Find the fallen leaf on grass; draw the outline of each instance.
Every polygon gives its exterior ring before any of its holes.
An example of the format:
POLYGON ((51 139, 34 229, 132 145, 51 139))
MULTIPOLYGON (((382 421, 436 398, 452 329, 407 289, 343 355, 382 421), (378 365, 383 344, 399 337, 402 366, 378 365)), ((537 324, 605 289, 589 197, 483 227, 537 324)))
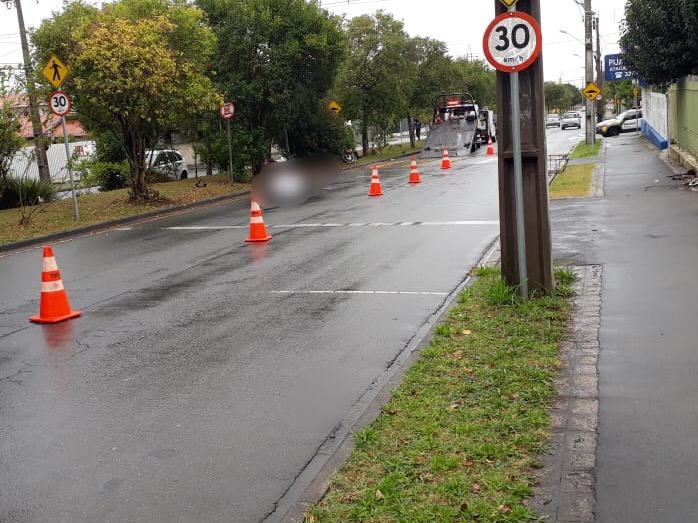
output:
POLYGON ((475 371, 471 368, 465 367, 464 369, 463 367, 463 372, 467 374, 471 374, 475 371))
POLYGON ((464 460, 463 463, 464 466, 467 467, 473 467, 475 464, 475 462, 470 460, 464 460))
POLYGON ((462 330, 461 334, 467 336, 473 333, 472 332, 472 331, 467 329, 463 329, 465 330, 462 330))
POLYGON ((375 493, 375 495, 376 499, 381 500, 385 499, 384 498, 384 494, 381 491, 377 489, 375 493))
POLYGON ((463 400, 457 400, 457 401, 453 403, 449 406, 449 410, 453 411, 456 410, 462 406, 463 406, 464 402, 463 400))
POLYGON ((507 514, 512 512, 512 509, 506 505, 501 505, 498 507, 498 511, 504 514, 507 514))
POLYGON ((462 359, 463 355, 463 351, 462 350, 458 350, 453 353, 452 354, 453 358, 457 360, 458 360, 462 359))
POLYGON ((481 490, 481 485, 477 483, 475 483, 471 486, 471 490, 476 493, 479 493, 481 490))
POLYGON ((316 520, 314 515, 310 514, 306 514, 304 518, 304 523, 315 523, 316 520))

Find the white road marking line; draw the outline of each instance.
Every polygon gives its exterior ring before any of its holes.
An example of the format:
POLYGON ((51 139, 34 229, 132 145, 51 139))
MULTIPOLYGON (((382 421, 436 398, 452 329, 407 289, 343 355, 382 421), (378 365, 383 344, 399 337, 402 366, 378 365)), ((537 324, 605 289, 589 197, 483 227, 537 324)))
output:
POLYGON ((246 229, 249 225, 239 225, 241 226, 234 225, 229 226, 180 226, 166 227, 162 229, 167 230, 216 230, 239 229, 246 229))
POLYGON ((133 227, 118 227, 111 230, 118 231, 129 231, 133 229, 133 227))
POLYGON ((371 290, 310 290, 302 291, 280 290, 278 291, 270 291, 271 294, 289 295, 298 294, 308 294, 312 295, 325 294, 336 294, 359 295, 407 295, 430 296, 447 296, 449 292, 406 291, 393 291, 371 290))
MULTIPOLYGON (((307 223, 285 224, 269 225, 266 227, 277 229, 310 228, 327 228, 350 227, 394 227, 417 226, 490 226, 499 225, 499 220, 462 220, 458 221, 436 221, 414 222, 383 222, 361 223, 307 223)), ((233 225, 229 226, 176 226, 162 228, 165 230, 189 230, 193 231, 216 230, 241 229, 246 229, 248 225, 233 225)))

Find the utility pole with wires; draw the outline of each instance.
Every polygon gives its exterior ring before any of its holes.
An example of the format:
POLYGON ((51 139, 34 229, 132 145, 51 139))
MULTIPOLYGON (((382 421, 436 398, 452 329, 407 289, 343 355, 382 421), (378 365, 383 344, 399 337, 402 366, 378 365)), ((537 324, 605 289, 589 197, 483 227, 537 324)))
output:
POLYGON ((21 0, 0 0, 4 4, 9 8, 13 3, 16 8, 23 56, 24 68, 29 110, 32 127, 36 157, 40 180, 50 182, 51 180, 46 149, 46 139, 44 135, 41 120, 34 82, 31 60, 21 4, 21 0))
MULTIPOLYGON (((585 43, 585 79, 586 85, 594 81, 594 67, 593 44, 592 18, 593 16, 591 0, 584 0, 585 43)), ((585 116, 586 130, 586 141, 587 145, 593 145, 595 141, 594 114, 594 102, 588 99, 586 100, 586 112, 585 116)))
MULTIPOLYGON (((603 78, 601 43, 601 39, 599 25, 599 15, 597 13, 594 19, 594 27, 596 31, 596 52, 595 56, 596 66, 596 84, 600 87, 602 86, 603 78)), ((596 111, 597 123, 605 119, 605 113, 606 103, 604 99, 596 104, 596 111)))

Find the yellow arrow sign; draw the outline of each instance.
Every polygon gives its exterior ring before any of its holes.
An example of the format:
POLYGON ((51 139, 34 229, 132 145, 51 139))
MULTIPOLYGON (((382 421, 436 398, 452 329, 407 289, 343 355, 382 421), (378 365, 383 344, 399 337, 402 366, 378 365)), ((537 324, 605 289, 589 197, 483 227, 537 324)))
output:
POLYGON ((602 92, 600 88, 593 82, 589 82, 585 88, 581 90, 582 94, 587 98, 593 102, 602 92))
POLYGON ((340 114, 342 110, 341 106, 335 101, 333 100, 329 102, 328 107, 328 108, 336 114, 340 114))
POLYGON ((52 54, 42 72, 42 73, 55 88, 59 88, 64 82, 68 75, 70 70, 57 56, 52 54))
POLYGON ((500 0, 506 7, 510 8, 517 3, 518 0, 500 0))

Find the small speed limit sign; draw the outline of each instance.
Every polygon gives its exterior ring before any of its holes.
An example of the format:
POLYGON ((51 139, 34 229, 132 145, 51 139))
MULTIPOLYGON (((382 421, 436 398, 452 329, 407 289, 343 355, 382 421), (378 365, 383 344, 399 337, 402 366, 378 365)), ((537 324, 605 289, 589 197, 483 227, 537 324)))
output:
POLYGON ((72 100, 70 96, 63 91, 55 91, 50 94, 49 99, 49 107, 53 114, 63 117, 67 115, 71 111, 72 107, 72 100))
POLYGON ((483 39, 483 46, 485 55, 490 64, 499 71, 510 73, 524 70, 534 63, 540 54, 542 46, 542 35, 538 22, 528 14, 518 11, 509 11, 500 15, 488 26, 483 39))

